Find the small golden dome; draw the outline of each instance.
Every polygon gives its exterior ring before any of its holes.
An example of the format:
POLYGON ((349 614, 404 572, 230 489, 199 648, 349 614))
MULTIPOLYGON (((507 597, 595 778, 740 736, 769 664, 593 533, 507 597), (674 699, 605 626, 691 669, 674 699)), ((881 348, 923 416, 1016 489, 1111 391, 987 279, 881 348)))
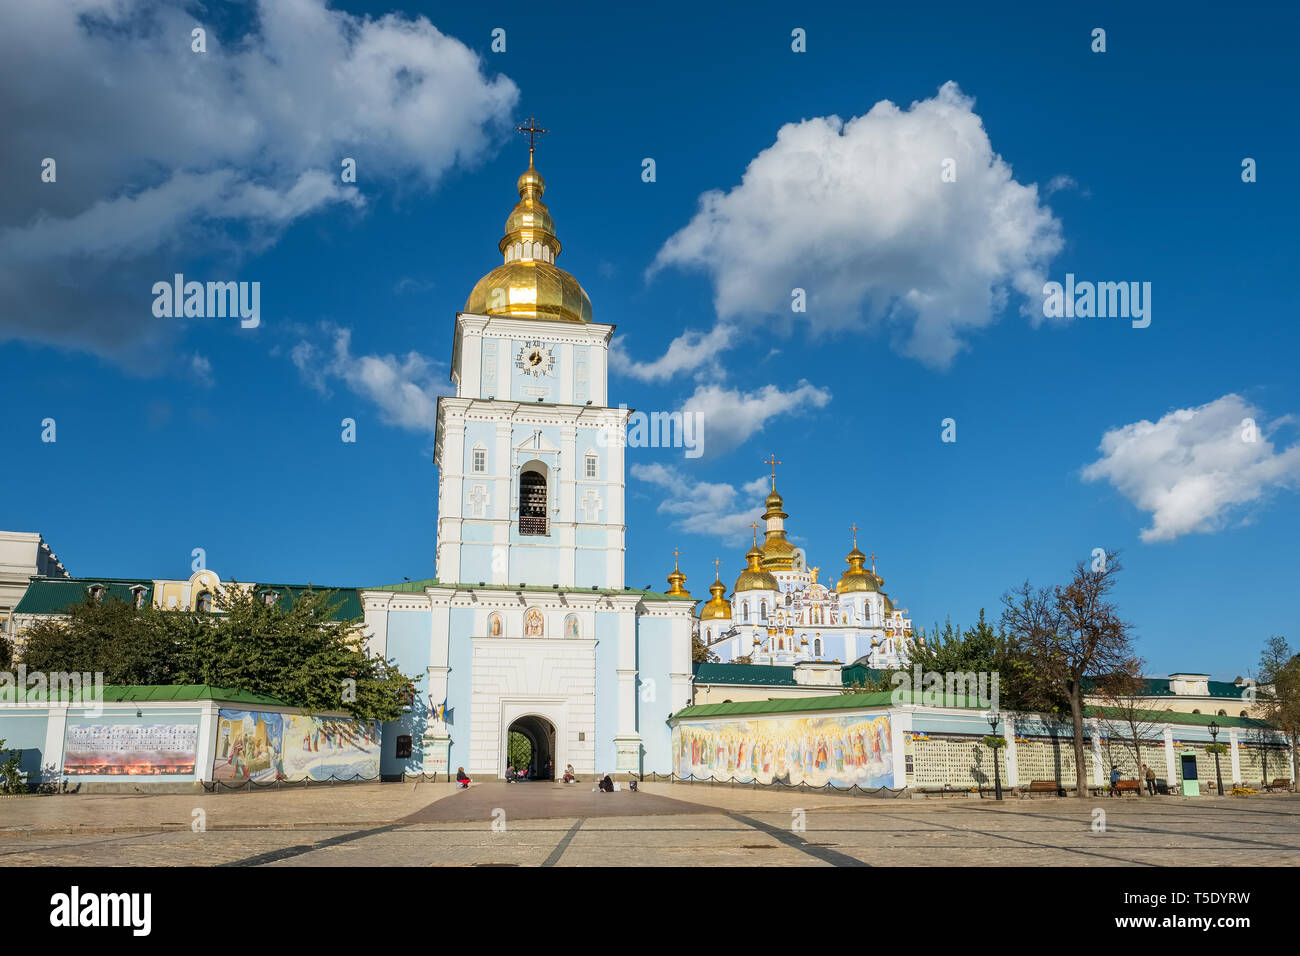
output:
POLYGON ((783 511, 783 499, 776 489, 773 477, 772 489, 766 500, 766 509, 763 516, 768 528, 765 532, 765 539, 762 547, 762 568, 766 570, 793 570, 796 548, 786 537, 782 520, 789 516, 783 511))
POLYGON ((853 530, 854 537, 852 550, 845 556, 850 568, 841 575, 836 587, 836 593, 871 592, 879 591, 884 583, 874 572, 874 568, 868 571, 864 566, 867 556, 858 549, 856 541, 856 526, 853 530))
POLYGON ((700 620, 731 620, 731 605, 724 597, 726 589, 725 585, 715 575, 715 582, 708 587, 712 598, 701 607, 700 614, 700 620))
POLYGON ((762 568, 763 553, 759 548, 755 539, 754 547, 745 555, 749 566, 738 576, 732 592, 760 590, 778 591, 779 586, 774 576, 762 568))
POLYGON ((572 275, 553 264, 563 248, 556 234, 554 221, 542 200, 546 182, 533 166, 530 151, 530 166, 516 181, 520 199, 507 219, 499 247, 505 262, 478 280, 461 311, 474 314, 501 315, 571 322, 592 322, 592 309, 589 297, 572 275))
POLYGON ((684 587, 687 576, 679 570, 677 559, 680 552, 674 551, 674 570, 666 577, 670 587, 665 593, 669 596, 680 597, 690 597, 689 593, 684 587))

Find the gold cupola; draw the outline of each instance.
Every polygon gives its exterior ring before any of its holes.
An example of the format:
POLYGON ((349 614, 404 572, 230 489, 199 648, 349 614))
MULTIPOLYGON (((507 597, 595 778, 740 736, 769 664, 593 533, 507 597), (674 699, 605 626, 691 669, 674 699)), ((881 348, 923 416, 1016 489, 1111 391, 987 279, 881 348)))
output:
MULTIPOLYGON (((520 199, 506 221, 505 232, 498 245, 504 263, 480 279, 466 301, 463 311, 467 313, 584 323, 593 321, 590 298, 574 277, 554 264, 562 248, 555 231, 555 223, 542 199, 546 183, 534 165, 534 146, 530 144, 529 167, 516 181, 520 199)), ((542 133, 531 119, 529 127, 520 127, 521 132, 542 133)))
POLYGON ((841 576, 836 586, 836 592, 841 594, 856 592, 873 592, 882 590, 883 581, 874 573, 874 559, 872 571, 864 568, 867 556, 858 549, 856 538, 857 526, 852 526, 853 538, 853 547, 846 557, 849 567, 841 576))
POLYGON ((674 570, 667 576, 667 580, 670 586, 666 592, 666 595, 676 597, 690 597, 689 592, 684 588, 684 584, 687 579, 686 575, 680 571, 677 559, 680 553, 679 551, 674 551, 674 570))
POLYGON ((775 479, 773 473, 771 491, 765 500, 766 507, 763 517, 765 525, 765 539, 762 547, 762 567, 766 570, 793 570, 796 548, 786 537, 783 520, 789 516, 783 510, 783 499, 775 487, 775 479))
POLYGON ((721 582, 717 569, 721 562, 715 560, 715 581, 710 585, 709 590, 711 597, 700 609, 700 620, 731 620, 731 609, 730 602, 725 599, 726 586, 721 582))
POLYGON ((762 563, 763 553, 757 543, 755 529, 754 545, 746 555, 747 567, 738 577, 733 588, 733 592, 760 590, 775 591, 779 590, 779 586, 774 576, 763 568, 762 563))

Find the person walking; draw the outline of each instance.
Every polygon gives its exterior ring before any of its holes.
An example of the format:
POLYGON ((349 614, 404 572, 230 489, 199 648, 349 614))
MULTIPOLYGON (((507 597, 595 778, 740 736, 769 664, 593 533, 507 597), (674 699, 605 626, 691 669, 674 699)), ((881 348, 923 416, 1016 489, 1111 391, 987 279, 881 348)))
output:
POLYGON ((1156 778, 1153 769, 1143 763, 1143 776, 1148 794, 1152 796, 1156 795, 1156 787, 1155 782, 1156 778))

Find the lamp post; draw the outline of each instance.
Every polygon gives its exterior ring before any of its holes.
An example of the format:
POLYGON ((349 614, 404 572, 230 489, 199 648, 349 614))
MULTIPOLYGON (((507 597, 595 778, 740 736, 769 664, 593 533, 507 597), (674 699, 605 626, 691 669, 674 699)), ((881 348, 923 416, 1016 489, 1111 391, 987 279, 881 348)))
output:
MULTIPOLYGON (((998 759, 998 746, 991 745, 995 774, 995 789, 996 799, 1000 801, 1003 797, 1000 782, 1000 769, 998 759)), ((996 737, 997 726, 1000 721, 1000 715, 995 711, 991 711, 988 715, 987 719, 991 728, 991 737, 996 737)))
POLYGON ((1217 795, 1222 796, 1223 790, 1219 757, 1219 749, 1217 743, 1217 738, 1220 728, 1216 721, 1212 721, 1208 729, 1212 739, 1215 760, 1216 770, 1217 795))

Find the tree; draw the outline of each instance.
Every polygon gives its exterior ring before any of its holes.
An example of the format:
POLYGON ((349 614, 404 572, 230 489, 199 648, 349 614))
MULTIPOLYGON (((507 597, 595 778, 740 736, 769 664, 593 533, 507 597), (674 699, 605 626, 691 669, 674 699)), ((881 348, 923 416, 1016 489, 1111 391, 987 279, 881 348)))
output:
POLYGON ((1087 773, 1084 758, 1083 694, 1085 683, 1133 666, 1134 657, 1131 636, 1132 625, 1120 618, 1117 608, 1109 599, 1122 564, 1113 551, 1089 566, 1079 561, 1068 585, 1036 589, 1027 581, 1003 596, 1002 625, 1048 691, 1063 695, 1068 705, 1073 733, 1076 774, 1076 796, 1088 799, 1087 773))
POLYGON ((1266 643, 1258 664, 1258 698, 1266 721, 1285 736, 1290 746, 1292 790, 1296 788, 1296 751, 1300 744, 1300 662, 1284 637, 1272 636, 1266 643))
MULTIPOLYGON (((1167 704, 1152 702, 1148 693, 1145 679, 1140 675, 1146 662, 1135 658, 1123 668, 1101 678, 1094 687, 1095 694, 1109 713, 1103 713, 1100 723, 1107 738, 1119 738, 1134 755, 1134 766, 1140 769, 1143 765, 1142 748, 1144 744, 1163 743, 1164 712, 1168 709, 1167 704)), ((1139 797, 1143 794, 1143 781, 1139 780, 1139 797)))
POLYGON ((692 659, 693 663, 716 663, 720 660, 716 654, 709 650, 706 644, 700 639, 698 635, 692 635, 692 659))
POLYGON ((306 588, 284 607, 278 602, 267 604, 233 583, 217 595, 217 614, 133 606, 121 600, 88 601, 70 608, 66 618, 45 620, 30 629, 21 655, 29 670, 103 673, 106 684, 208 684, 272 696, 304 709, 347 712, 357 718, 395 720, 409 704, 409 690, 419 678, 402 674, 393 662, 366 654, 361 619, 335 621, 335 592, 306 588))
POLYGON ((21 653, 22 661, 30 671, 102 673, 107 684, 172 684, 184 652, 179 636, 171 625, 177 612, 161 612, 148 605, 138 610, 130 603, 114 597, 98 600, 88 596, 83 602, 69 607, 66 617, 43 619, 27 630, 21 653))
POLYGON ((7 758, 0 762, 0 792, 13 794, 27 791, 26 778, 27 774, 19 768, 23 750, 6 750, 6 740, 0 738, 0 755, 8 754, 7 758))

